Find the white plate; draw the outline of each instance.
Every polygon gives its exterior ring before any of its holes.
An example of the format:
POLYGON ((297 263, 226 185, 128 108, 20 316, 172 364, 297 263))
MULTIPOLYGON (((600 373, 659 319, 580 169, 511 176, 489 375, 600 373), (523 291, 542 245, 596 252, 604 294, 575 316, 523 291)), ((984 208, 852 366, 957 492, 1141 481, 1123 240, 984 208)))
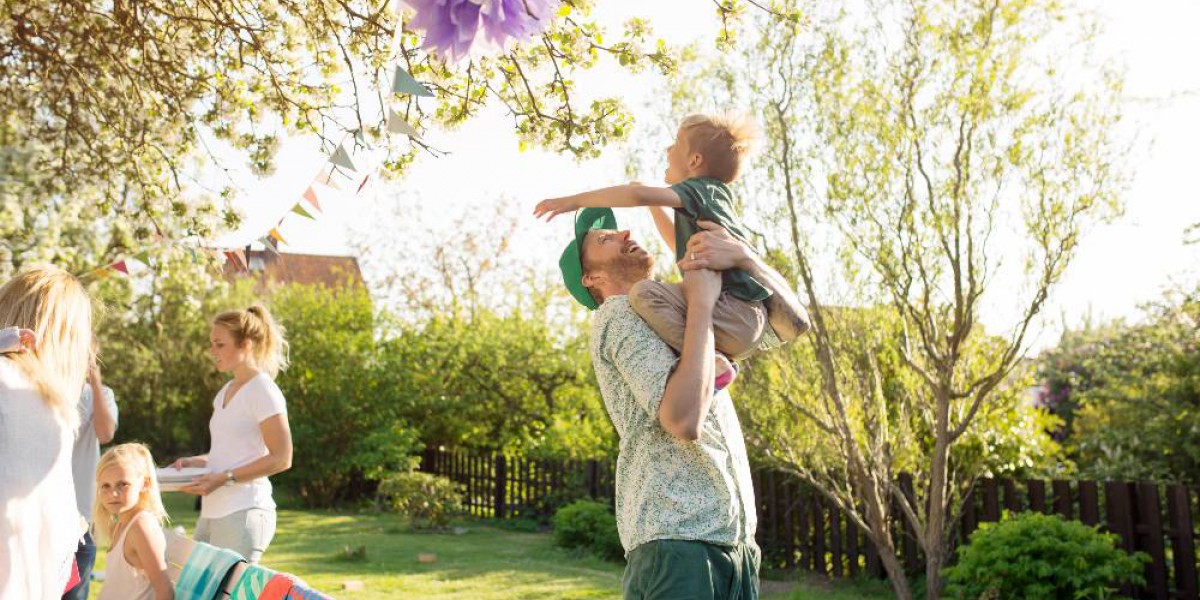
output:
POLYGON ((170 467, 166 467, 157 469, 156 475, 160 484, 166 483, 191 482, 192 478, 201 476, 209 473, 209 469, 201 467, 196 467, 177 469, 170 467))
POLYGON ((177 492, 191 484, 190 480, 189 482, 162 482, 158 485, 161 492, 177 492))

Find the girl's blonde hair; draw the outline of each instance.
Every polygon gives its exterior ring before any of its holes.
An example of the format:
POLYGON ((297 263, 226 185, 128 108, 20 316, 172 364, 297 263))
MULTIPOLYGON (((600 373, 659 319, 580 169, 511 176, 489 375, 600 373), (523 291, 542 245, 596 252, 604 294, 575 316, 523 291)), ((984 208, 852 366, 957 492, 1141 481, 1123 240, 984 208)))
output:
POLYGON ((102 491, 99 484, 100 474, 110 466, 120 465, 144 478, 143 487, 137 503, 137 509, 151 513, 162 526, 169 520, 162 502, 156 475, 156 468, 148 448, 141 443, 125 443, 109 448, 98 461, 95 473, 97 482, 93 513, 93 526, 96 537, 101 543, 111 545, 114 541, 119 515, 112 514, 105 509, 101 497, 102 491))
POLYGON ((22 271, 0 288, 0 328, 13 326, 33 330, 37 336, 36 351, 5 354, 32 384, 63 423, 72 430, 77 428, 79 420, 77 407, 89 364, 92 359, 92 302, 83 285, 71 274, 52 266, 38 266, 22 271))
POLYGON ((231 334, 235 343, 240 347, 247 341, 251 343, 251 360, 256 368, 267 373, 273 378, 282 370, 286 369, 289 363, 287 353, 288 347, 283 328, 277 324, 268 310, 262 304, 255 304, 246 309, 234 310, 221 313, 213 321, 213 326, 221 326, 231 334))

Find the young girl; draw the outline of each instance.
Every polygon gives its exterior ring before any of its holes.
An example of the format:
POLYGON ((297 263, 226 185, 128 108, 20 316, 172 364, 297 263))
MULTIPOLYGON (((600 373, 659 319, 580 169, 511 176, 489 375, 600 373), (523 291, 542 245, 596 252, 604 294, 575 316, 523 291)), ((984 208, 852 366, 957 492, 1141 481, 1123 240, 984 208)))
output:
POLYGON ((151 455, 145 446, 137 443, 125 443, 108 450, 99 460, 96 471, 97 491, 94 507, 94 519, 97 541, 110 544, 107 559, 106 578, 97 600, 172 600, 175 594, 169 577, 165 554, 166 544, 162 526, 167 517, 161 499, 151 455))

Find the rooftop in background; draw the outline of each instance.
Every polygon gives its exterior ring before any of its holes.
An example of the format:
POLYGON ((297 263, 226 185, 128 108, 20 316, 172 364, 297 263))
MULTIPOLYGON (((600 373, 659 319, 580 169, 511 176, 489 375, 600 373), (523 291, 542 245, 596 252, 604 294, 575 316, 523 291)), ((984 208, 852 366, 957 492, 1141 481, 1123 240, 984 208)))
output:
POLYGON ((265 288, 273 285, 294 283, 309 285, 321 285, 325 287, 362 286, 364 282, 357 258, 353 256, 336 256, 309 254, 279 253, 267 250, 249 250, 244 252, 248 270, 241 270, 233 261, 226 262, 224 269, 225 276, 230 279, 241 276, 256 277, 265 288))

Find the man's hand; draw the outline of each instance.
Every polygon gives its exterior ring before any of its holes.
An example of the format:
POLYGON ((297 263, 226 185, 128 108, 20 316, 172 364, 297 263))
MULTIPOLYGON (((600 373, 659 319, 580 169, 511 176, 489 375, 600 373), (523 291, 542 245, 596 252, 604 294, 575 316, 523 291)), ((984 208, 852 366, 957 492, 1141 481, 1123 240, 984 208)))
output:
POLYGON ((810 327, 808 314, 788 282, 759 256, 717 224, 707 221, 698 221, 698 225, 704 230, 693 235, 687 245, 687 255, 677 265, 685 272, 707 269, 724 270, 732 268, 742 269, 769 289, 773 293, 763 303, 768 315, 768 324, 782 342, 787 343, 807 331, 810 327))
POLYGON ((701 220, 696 224, 704 230, 693 235, 687 243, 685 258, 678 263, 679 268, 684 271, 699 269, 707 269, 719 271, 734 268, 745 268, 746 263, 752 256, 751 251, 740 241, 722 227, 714 222, 701 220))
POLYGON ((563 213, 572 212, 579 208, 578 204, 573 197, 564 197, 544 200, 538 203, 534 211, 535 218, 540 219, 544 216, 546 221, 548 222, 558 215, 563 213))

